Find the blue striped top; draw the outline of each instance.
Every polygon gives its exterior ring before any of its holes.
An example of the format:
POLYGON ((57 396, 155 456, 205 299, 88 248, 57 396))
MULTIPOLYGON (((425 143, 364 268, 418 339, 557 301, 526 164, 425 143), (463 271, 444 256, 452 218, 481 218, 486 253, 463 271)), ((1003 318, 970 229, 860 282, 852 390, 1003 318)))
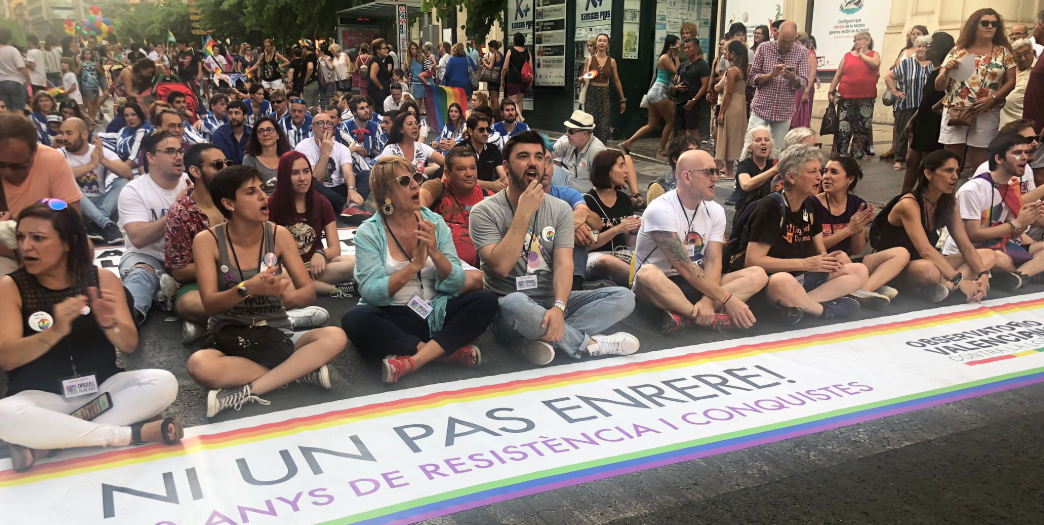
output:
POLYGON ((895 86, 897 90, 906 94, 905 99, 896 101, 892 108, 894 112, 909 109, 917 109, 920 105, 925 83, 929 75, 934 69, 934 65, 930 61, 927 66, 923 66, 912 56, 900 62, 893 70, 896 77, 895 86))

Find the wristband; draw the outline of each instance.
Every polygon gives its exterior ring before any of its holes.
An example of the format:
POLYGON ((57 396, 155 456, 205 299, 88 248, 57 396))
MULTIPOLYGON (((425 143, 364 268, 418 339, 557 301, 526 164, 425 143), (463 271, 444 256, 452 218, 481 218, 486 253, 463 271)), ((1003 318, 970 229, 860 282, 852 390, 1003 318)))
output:
POLYGON ((324 250, 317 250, 315 253, 315 254, 320 255, 327 261, 329 260, 328 256, 326 255, 324 250))
POLYGON ((560 309, 563 313, 563 315, 566 311, 567 307, 566 303, 562 301, 556 300, 554 303, 554 307, 560 309))
POLYGON ((963 274, 958 271, 952 277, 947 280, 956 287, 955 288, 959 286, 963 279, 963 274))
POLYGON ((983 271, 978 274, 977 275, 977 279, 980 278, 985 275, 986 277, 991 278, 992 278, 992 273, 988 270, 984 271, 983 271))
POLYGON ((100 329, 104 332, 111 330, 115 333, 119 333, 118 321, 114 320, 112 324, 108 326, 98 325, 100 329))
POLYGON ((722 302, 722 311, 724 311, 724 309, 728 301, 732 298, 733 295, 730 291, 722 302))
POLYGON ((1010 229, 1011 233, 1017 233, 1017 228, 1014 226, 1013 221, 1008 221, 1008 223, 1007 223, 1010 229))

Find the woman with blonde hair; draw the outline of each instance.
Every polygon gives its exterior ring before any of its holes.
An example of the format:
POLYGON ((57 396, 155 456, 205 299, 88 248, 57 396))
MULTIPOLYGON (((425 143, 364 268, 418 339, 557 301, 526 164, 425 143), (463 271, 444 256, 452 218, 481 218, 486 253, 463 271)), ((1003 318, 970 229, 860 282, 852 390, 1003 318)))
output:
POLYGON ((442 217, 420 205, 420 184, 425 180, 411 163, 398 156, 381 158, 371 170, 370 184, 379 212, 361 224, 354 239, 356 251, 356 276, 360 297, 358 305, 345 311, 340 326, 363 355, 381 359, 382 381, 391 384, 433 361, 472 368, 482 364, 481 352, 472 342, 487 329, 498 311, 498 299, 492 291, 476 291, 460 296, 465 280, 464 273, 454 245, 452 233, 442 217))

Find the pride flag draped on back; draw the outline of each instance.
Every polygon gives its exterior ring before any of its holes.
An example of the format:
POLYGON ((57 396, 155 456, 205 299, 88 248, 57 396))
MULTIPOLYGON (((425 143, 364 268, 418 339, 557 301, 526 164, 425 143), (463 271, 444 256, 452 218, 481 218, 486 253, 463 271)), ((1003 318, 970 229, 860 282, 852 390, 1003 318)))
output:
POLYGON ((214 41, 209 34, 204 43, 203 49, 203 53, 207 58, 211 58, 214 65, 214 73, 219 74, 224 73, 221 69, 220 65, 215 58, 214 41))
MULTIPOLYGON (((437 132, 441 132, 445 124, 449 106, 454 103, 460 104, 462 111, 466 112, 468 107, 466 93, 463 88, 438 86, 430 83, 424 83, 427 118, 429 127, 437 132)), ((430 72, 424 72, 419 75, 426 79, 430 78, 430 72)))

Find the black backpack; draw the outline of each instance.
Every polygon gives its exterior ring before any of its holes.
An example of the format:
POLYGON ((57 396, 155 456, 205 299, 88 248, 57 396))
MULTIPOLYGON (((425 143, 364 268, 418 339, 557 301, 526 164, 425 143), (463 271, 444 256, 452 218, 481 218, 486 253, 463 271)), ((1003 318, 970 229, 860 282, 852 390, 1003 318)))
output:
POLYGON ((885 229, 889 214, 897 203, 907 194, 903 193, 892 198, 871 222, 869 233, 869 242, 871 246, 875 251, 881 249, 880 244, 885 229))
MULTIPOLYGON (((735 218, 732 231, 729 238, 723 248, 723 269, 725 273, 742 270, 745 266, 745 255, 750 236, 750 217, 757 206, 763 199, 774 199, 779 205, 781 217, 779 226, 781 227, 786 216, 786 202, 781 192, 772 192, 767 196, 747 206, 739 217, 735 218)), ((811 222, 815 220, 817 214, 806 198, 802 205, 803 210, 808 212, 811 222)))

